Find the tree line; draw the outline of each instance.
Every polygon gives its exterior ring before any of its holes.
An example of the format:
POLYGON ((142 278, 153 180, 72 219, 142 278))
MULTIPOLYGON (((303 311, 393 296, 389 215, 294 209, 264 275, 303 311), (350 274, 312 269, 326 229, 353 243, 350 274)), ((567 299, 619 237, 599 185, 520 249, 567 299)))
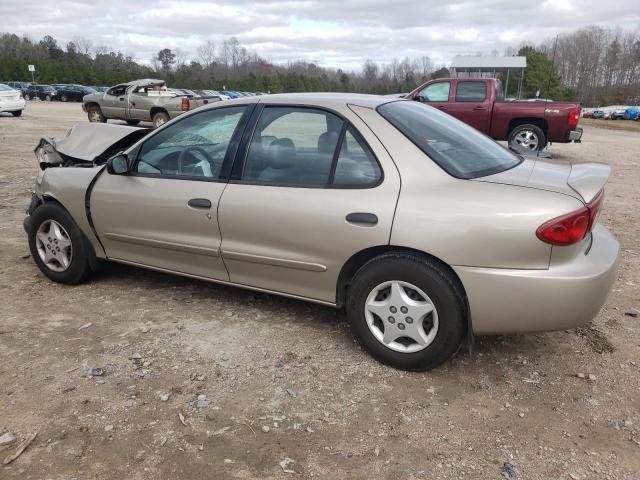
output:
MULTIPOLYGON (((101 45, 95 46, 87 38, 75 37, 63 47, 52 37, 48 35, 38 41, 8 33, 0 34, 0 80, 31 81, 31 76, 27 69, 28 64, 36 64, 36 82, 41 83, 72 83, 108 86, 138 78, 158 77, 167 81, 169 85, 182 88, 271 92, 338 91, 384 94, 410 91, 426 80, 449 76, 447 67, 437 67, 428 56, 397 59, 382 65, 367 59, 359 71, 354 72, 322 67, 312 62, 292 61, 284 65, 270 62, 244 47, 236 38, 231 38, 217 45, 208 41, 199 46, 195 57, 189 57, 179 48, 159 50, 147 64, 139 63, 129 56, 101 45)), ((522 96, 527 99, 538 94, 541 98, 578 101, 587 107, 613 103, 640 104, 640 33, 589 27, 545 41, 540 45, 526 45, 505 50, 504 55, 523 55, 527 57, 522 96)), ((520 78, 513 72, 509 78, 509 91, 513 93, 520 78)))

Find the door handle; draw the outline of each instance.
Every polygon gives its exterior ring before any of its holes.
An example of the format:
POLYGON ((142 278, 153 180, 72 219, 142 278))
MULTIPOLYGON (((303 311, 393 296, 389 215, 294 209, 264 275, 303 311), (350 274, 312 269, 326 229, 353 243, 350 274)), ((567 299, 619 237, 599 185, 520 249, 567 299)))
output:
POLYGON ((473 110, 482 111, 486 111, 486 108, 483 106, 477 106, 473 108, 475 109, 473 110))
POLYGON ((440 105, 436 108, 443 110, 447 110, 447 107, 443 105, 440 105))
POLYGON ((122 96, 120 99, 119 97, 119 101, 124 101, 124 99, 122 96))
POLYGON ((197 198, 193 199, 188 200, 188 206, 193 208, 206 209, 210 209, 212 205, 210 200, 206 199, 197 198))
POLYGON ((351 213, 346 216, 346 221, 350 223, 354 223, 374 225, 378 224, 378 218, 375 214, 369 213, 351 213))

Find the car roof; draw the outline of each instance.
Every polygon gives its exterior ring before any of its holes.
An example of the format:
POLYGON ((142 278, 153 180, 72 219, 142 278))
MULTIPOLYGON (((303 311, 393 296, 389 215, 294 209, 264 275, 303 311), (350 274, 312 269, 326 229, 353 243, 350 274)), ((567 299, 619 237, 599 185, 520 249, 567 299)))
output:
MULTIPOLYGON (((346 93, 320 92, 318 93, 296 93, 278 94, 258 96, 257 95, 237 98, 224 103, 224 105, 235 104, 262 103, 260 104, 288 104, 327 107, 337 107, 351 104, 371 108, 375 108, 381 104, 388 103, 395 101, 407 101, 402 99, 392 99, 378 95, 346 93)), ((217 102, 216 104, 211 104, 209 108, 220 106, 217 102)))

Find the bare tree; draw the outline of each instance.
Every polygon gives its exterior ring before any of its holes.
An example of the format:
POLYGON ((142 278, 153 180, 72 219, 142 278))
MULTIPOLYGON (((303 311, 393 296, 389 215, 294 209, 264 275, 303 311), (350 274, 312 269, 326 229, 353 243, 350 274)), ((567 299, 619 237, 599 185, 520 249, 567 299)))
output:
POLYGON ((200 45, 197 49, 197 55, 200 60, 202 65, 207 68, 213 64, 216 58, 216 48, 215 44, 211 40, 207 40, 204 44, 200 45))

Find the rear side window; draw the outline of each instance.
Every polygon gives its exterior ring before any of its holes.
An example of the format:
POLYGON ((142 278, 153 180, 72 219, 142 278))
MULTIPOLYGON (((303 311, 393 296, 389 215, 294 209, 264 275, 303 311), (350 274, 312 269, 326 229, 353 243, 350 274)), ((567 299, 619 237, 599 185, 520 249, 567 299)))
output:
POLYGON ((414 102, 402 100, 383 104, 376 109, 379 113, 449 174, 457 178, 470 179, 495 174, 517 166, 522 160, 500 145, 478 131, 453 117, 430 107, 414 102))
POLYGON ((458 82, 455 99, 456 102, 481 102, 485 100, 486 96, 486 84, 483 82, 474 82, 467 81, 463 82, 458 82))
POLYGON ((353 126, 345 124, 342 118, 328 111, 313 108, 268 106, 263 111, 255 128, 244 165, 242 180, 246 182, 275 186, 304 187, 347 187, 360 188, 374 186, 382 179, 381 169, 373 153, 353 126))

